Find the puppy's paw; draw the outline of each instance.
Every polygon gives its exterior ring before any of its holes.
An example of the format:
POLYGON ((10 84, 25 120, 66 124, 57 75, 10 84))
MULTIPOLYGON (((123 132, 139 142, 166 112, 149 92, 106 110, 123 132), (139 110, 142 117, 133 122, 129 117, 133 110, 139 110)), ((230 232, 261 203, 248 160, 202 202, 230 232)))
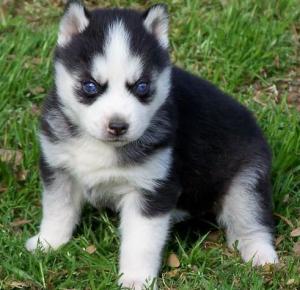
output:
POLYGON ((32 252, 38 249, 38 248, 46 252, 50 250, 51 246, 45 239, 38 234, 32 237, 27 240, 25 246, 27 250, 32 252))
POLYGON ((241 251, 242 258, 247 262, 248 261, 252 260, 252 265, 255 266, 259 266, 267 264, 274 264, 279 262, 277 254, 273 246, 269 244, 265 243, 256 243, 249 245, 242 250, 241 251))
POLYGON ((127 278, 123 276, 119 279, 119 285, 120 285, 122 289, 141 290, 159 290, 155 281, 149 282, 148 282, 145 280, 127 278))
POLYGON ((50 250, 55 250, 64 244, 65 244, 69 241, 69 237, 62 236, 64 237, 58 236, 60 235, 54 236, 46 237, 40 234, 38 234, 28 239, 25 245, 26 249, 29 251, 34 251, 39 248, 40 249, 45 252, 49 251, 50 250))

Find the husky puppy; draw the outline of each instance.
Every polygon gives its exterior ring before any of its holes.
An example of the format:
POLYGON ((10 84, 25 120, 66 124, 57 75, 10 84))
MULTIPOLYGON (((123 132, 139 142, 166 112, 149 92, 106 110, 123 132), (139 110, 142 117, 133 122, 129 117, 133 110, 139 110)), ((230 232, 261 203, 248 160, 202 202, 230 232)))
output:
POLYGON ((44 250, 56 249, 70 240, 74 229, 79 220, 82 204, 87 201, 97 206, 114 208, 120 215, 121 248, 119 269, 120 275, 119 285, 141 290, 159 274, 162 253, 172 221, 188 215, 197 216, 212 212, 219 223, 225 230, 229 246, 236 243, 244 261, 252 261, 253 265, 278 262, 273 243, 273 225, 269 177, 271 160, 269 148, 251 113, 244 107, 206 81, 194 76, 171 64, 168 51, 168 14, 165 5, 156 5, 144 12, 122 9, 99 9, 89 12, 80 1, 69 1, 60 25, 54 61, 55 71, 55 86, 46 99, 42 115, 40 139, 42 149, 40 167, 44 189, 42 201, 43 207, 43 216, 38 234, 27 241, 26 248, 31 251, 41 246, 44 250))

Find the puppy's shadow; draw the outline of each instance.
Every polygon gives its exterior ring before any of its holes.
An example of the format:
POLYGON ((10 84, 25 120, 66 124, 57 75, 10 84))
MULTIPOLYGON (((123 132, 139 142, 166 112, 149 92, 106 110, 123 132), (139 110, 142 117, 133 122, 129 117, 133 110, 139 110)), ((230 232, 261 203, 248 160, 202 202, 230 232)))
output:
POLYGON ((176 236, 182 241, 189 247, 191 247, 197 242, 204 236, 211 232, 220 230, 213 215, 206 215, 204 216, 194 217, 182 222, 175 224, 172 229, 170 240, 175 240, 176 236))
MULTIPOLYGON (((176 242, 177 238, 185 244, 188 248, 193 247, 194 244, 200 240, 203 236, 207 235, 207 233, 219 230, 215 219, 213 215, 205 215, 207 216, 196 217, 190 218, 185 221, 180 222, 173 225, 171 229, 171 233, 167 243, 167 247, 171 250, 177 251, 178 245, 176 242)), ((118 214, 107 208, 103 209, 98 209, 94 207, 86 205, 83 210, 81 220, 74 234, 76 236, 81 236, 86 234, 86 230, 90 231, 95 233, 107 230, 107 228, 113 226, 118 234, 119 218, 118 214)))
POLYGON ((95 233, 100 231, 104 231, 109 227, 113 226, 117 230, 119 223, 119 219, 117 214, 111 210, 107 208, 101 209, 99 209, 89 205, 86 205, 82 211, 81 220, 76 229, 74 235, 77 236, 84 235, 87 229, 92 232, 95 233))

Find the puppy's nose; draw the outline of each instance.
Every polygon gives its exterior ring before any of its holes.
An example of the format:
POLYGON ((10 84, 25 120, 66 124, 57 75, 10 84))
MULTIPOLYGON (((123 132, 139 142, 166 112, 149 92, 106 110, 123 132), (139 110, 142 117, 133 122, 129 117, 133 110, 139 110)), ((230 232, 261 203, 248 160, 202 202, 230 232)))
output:
POLYGON ((116 118, 117 119, 113 119, 109 122, 107 130, 110 135, 116 136, 120 136, 125 134, 128 130, 129 125, 124 120, 116 118))

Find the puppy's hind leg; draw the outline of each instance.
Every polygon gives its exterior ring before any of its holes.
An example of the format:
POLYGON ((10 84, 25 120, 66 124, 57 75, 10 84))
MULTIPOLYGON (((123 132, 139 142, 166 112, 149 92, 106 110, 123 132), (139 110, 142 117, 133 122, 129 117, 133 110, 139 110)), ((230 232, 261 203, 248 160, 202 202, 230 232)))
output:
POLYGON ((232 247, 237 240, 237 246, 244 261, 248 261, 252 259, 253 266, 279 262, 273 243, 273 229, 272 210, 269 183, 267 175, 263 170, 253 167, 241 171, 233 180, 226 195, 222 198, 221 209, 218 219, 220 225, 224 226, 226 233, 228 245, 232 247))
POLYGON ((62 172, 57 172, 53 174, 51 181, 44 183, 44 189, 42 201, 43 209, 43 215, 39 233, 26 241, 26 250, 33 251, 40 245, 42 249, 46 251, 50 248, 55 249, 69 241, 72 235, 74 229, 79 219, 82 201, 82 193, 78 187, 72 182, 71 178, 62 172))

